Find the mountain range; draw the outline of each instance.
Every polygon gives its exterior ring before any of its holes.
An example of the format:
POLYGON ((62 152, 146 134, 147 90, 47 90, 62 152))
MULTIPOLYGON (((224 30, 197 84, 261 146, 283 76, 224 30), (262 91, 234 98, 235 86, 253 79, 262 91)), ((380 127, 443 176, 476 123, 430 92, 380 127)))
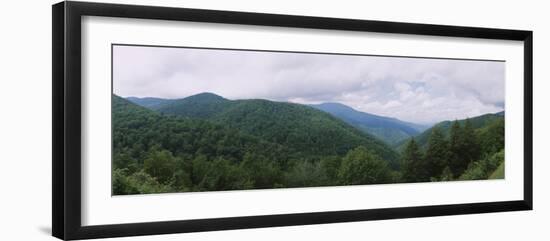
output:
POLYGON ((212 93, 202 93, 181 99, 138 98, 132 97, 127 100, 141 106, 166 115, 198 119, 222 125, 259 138, 266 141, 276 143, 292 149, 296 152, 310 156, 321 155, 342 155, 355 146, 362 145, 367 147, 385 159, 391 161, 392 166, 398 167, 397 159, 399 155, 390 146, 369 133, 356 128, 337 117, 306 105, 292 103, 271 101, 262 99, 230 100, 212 93))
MULTIPOLYGON (((241 106, 242 109, 246 105, 252 107, 250 103, 254 103, 258 104, 262 102, 276 103, 276 105, 299 105, 294 103, 276 102, 258 99, 246 100, 229 100, 212 93, 203 93, 180 99, 166 99, 147 97, 143 98, 129 97, 126 99, 136 104, 162 113, 197 118, 222 118, 217 115, 226 115, 226 112, 236 111, 234 106, 241 106)), ((309 106, 327 113, 368 134, 374 136, 388 144, 393 145, 418 134, 427 129, 429 126, 402 121, 394 118, 376 115, 358 111, 348 106, 338 103, 323 103, 309 106)))
MULTIPOLYGON (((413 138, 424 148, 434 127, 441 129, 445 135, 448 135, 452 121, 443 121, 430 126, 403 121, 395 118, 377 115, 356 110, 344 104, 331 102, 311 105, 306 105, 257 99, 230 100, 212 93, 201 93, 180 99, 166 99, 150 97, 141 98, 128 96, 127 100, 135 104, 164 114, 201 119, 224 124, 249 134, 253 134, 267 140, 291 146, 311 153, 316 152, 323 152, 327 144, 318 140, 308 142, 297 137, 287 136, 293 132, 301 132, 301 130, 318 134, 327 134, 328 130, 320 130, 319 127, 328 128, 333 131, 332 135, 342 132, 348 133, 354 140, 359 137, 365 140, 384 154, 383 158, 394 159, 397 155, 392 149, 401 152, 409 139, 413 138), (315 143, 317 147, 310 146, 315 143)), ((469 118, 473 128, 479 131, 492 125, 499 121, 504 121, 504 112, 500 112, 469 118)), ((339 145, 334 141, 328 141, 334 145, 339 145)), ((346 147, 342 147, 338 153, 342 152, 346 147)), ((461 124, 466 120, 458 120, 461 124)))
POLYGON ((338 103, 321 103, 323 104, 309 105, 315 108, 331 114, 336 117, 361 130, 371 134, 391 145, 395 144, 401 141, 417 135, 428 128, 429 126, 407 122, 394 118, 376 115, 364 112, 358 111, 348 106, 338 103))
POLYGON ((144 98, 112 96, 112 195, 127 194, 200 191, 239 190, 265 188, 278 188, 373 184, 449 180, 473 180, 504 177, 504 112, 484 115, 455 122, 443 121, 429 128, 393 118, 362 112, 338 103, 326 103, 315 105, 307 105, 258 99, 230 100, 212 93, 203 93, 180 99, 144 98), (455 134, 450 135, 451 126, 455 134))

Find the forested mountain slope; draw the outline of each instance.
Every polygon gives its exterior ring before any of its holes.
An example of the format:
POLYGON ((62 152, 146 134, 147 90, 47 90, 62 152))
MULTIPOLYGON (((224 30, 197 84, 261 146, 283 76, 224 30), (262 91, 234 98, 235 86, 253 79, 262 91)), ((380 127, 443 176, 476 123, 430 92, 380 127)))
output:
POLYGON ((310 107, 297 105, 281 105, 267 101, 259 100, 243 101, 233 105, 215 118, 188 117, 158 112, 137 105, 113 94, 112 101, 113 137, 113 195, 128 194, 197 191, 234 190, 250 189, 383 183, 394 182, 395 171, 390 169, 390 163, 397 163, 397 154, 382 143, 364 134, 343 122, 310 107), (359 169, 365 171, 364 165, 369 167, 367 171, 359 173, 359 169), (304 128, 308 131, 298 132, 304 128))
POLYGON ((492 178, 503 178, 504 174, 505 132, 504 113, 482 115, 469 119, 443 122, 431 128, 419 136, 412 138, 402 145, 402 159, 401 172, 404 180, 415 181, 421 180, 428 181, 457 180, 476 180, 492 178))
MULTIPOLYGON (((182 99, 174 100, 151 98, 123 98, 113 95, 112 99, 113 141, 113 195, 124 194, 201 191, 238 190, 264 188, 311 187, 320 186, 486 179, 504 177, 504 113, 489 114, 465 120, 442 122, 402 144, 400 154, 375 137, 330 114, 310 106, 258 99, 244 100, 229 100, 211 93, 204 93, 182 99)), ((390 118, 381 121, 390 121, 394 121, 390 118)))
POLYGON ((156 106, 152 109, 164 114, 185 117, 203 119, 236 129, 243 132, 271 142, 278 143, 304 155, 311 156, 342 155, 352 148, 361 145, 378 155, 392 162, 392 166, 396 167, 398 154, 387 145, 371 135, 362 132, 329 114, 304 105, 282 102, 277 102, 259 99, 241 100, 228 100, 220 96, 210 93, 202 93, 185 98, 169 101, 162 105, 156 106))
MULTIPOLYGON (((481 129, 488 128, 492 125, 499 125, 499 123, 503 125, 504 119, 504 112, 497 112, 499 113, 485 114, 480 116, 469 118, 468 119, 470 122, 472 128, 481 132, 481 129)), ((429 137, 434 128, 439 128, 444 136, 449 136, 450 132, 453 121, 448 120, 438 123, 432 127, 417 135, 413 137, 418 144, 418 145, 425 149, 429 137)), ((398 151, 402 151, 410 138, 398 142, 394 145, 398 151)), ((457 120, 462 126, 466 121, 466 119, 457 120)))
POLYGON ((402 121, 395 118, 386 117, 358 111, 348 106, 338 103, 324 103, 310 106, 328 113, 359 129, 371 134, 391 145, 399 142, 416 135, 425 130, 427 127, 417 124, 402 121))

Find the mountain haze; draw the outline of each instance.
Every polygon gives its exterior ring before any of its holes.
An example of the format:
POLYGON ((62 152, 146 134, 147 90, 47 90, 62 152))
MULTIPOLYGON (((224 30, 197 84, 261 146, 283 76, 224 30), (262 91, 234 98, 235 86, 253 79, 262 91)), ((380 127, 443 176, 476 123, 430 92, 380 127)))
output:
POLYGON ((311 105, 310 106, 328 113, 361 130, 371 134, 379 138, 389 144, 395 144, 401 141, 416 135, 425 130, 428 127, 421 125, 402 121, 395 118, 385 117, 358 111, 348 106, 338 103, 321 103, 323 104, 311 105))

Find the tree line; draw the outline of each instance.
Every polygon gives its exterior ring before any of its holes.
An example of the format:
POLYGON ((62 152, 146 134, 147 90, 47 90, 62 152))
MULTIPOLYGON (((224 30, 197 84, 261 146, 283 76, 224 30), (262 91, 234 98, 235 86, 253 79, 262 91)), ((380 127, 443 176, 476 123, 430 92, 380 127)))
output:
POLYGON ((402 155, 401 170, 401 180, 404 182, 420 182, 433 181, 483 179, 487 179, 504 161, 504 120, 499 120, 495 121, 487 127, 476 132, 473 127, 469 119, 465 119, 463 126, 458 121, 454 121, 451 125, 448 138, 446 138, 442 130, 437 126, 433 127, 424 151, 413 138, 408 142, 402 155))

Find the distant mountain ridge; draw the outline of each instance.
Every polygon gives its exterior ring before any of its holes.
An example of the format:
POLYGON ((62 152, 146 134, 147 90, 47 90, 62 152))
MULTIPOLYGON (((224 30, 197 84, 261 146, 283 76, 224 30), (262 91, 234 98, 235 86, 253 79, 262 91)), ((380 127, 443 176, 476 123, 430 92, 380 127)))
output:
POLYGON ((127 97, 125 99, 131 102, 140 106, 152 109, 158 108, 160 106, 173 100, 159 98, 153 97, 142 97, 144 98, 136 97, 127 97))
MULTIPOLYGON (((225 122, 234 127, 242 129, 249 133, 253 133, 267 129, 272 133, 277 133, 276 127, 286 129, 276 123, 288 120, 299 123, 301 116, 310 114, 312 108, 350 125, 344 129, 354 132, 361 131, 372 140, 381 140, 398 152, 402 151, 407 141, 414 137, 421 147, 426 145, 429 136, 433 127, 438 126, 446 136, 453 121, 442 121, 430 127, 423 125, 407 122, 394 118, 376 115, 356 110, 343 104, 331 102, 313 105, 305 105, 283 102, 276 102, 262 99, 230 100, 216 94, 206 92, 179 99, 166 99, 151 97, 140 98, 132 97, 125 98, 133 103, 161 113, 220 122, 225 122), (282 110, 287 111, 288 107, 296 112, 291 115, 279 114, 282 110)), ((505 114, 503 110, 502 112, 481 115, 470 119, 474 128, 479 129, 488 125, 496 119, 503 119, 505 114)), ((284 137, 274 135, 267 138, 277 138, 280 143, 284 137)), ((386 153, 393 160, 398 155, 386 153)), ((385 145, 379 141, 372 142, 379 143, 374 146, 385 145)), ((465 120, 458 120, 462 123, 465 120)))
POLYGON ((231 105, 231 101, 220 96, 212 93, 202 93, 194 95, 182 99, 170 100, 165 102, 161 105, 155 107, 154 109, 163 113, 171 114, 189 117, 198 118, 210 118, 220 113, 224 110, 231 105))
POLYGON ((371 134, 381 139, 390 144, 395 144, 401 141, 416 135, 428 128, 427 126, 407 122, 394 118, 376 115, 364 112, 358 111, 348 106, 338 103, 321 103, 323 104, 309 105, 315 108, 331 114, 336 117, 361 130, 371 134))
POLYGON ((363 145, 386 160, 390 160, 393 167, 397 167, 398 154, 388 145, 371 135, 359 130, 336 117, 315 108, 305 105, 259 99, 237 100, 229 100, 212 93, 202 93, 181 99, 158 101, 154 104, 144 103, 142 99, 127 99, 134 103, 167 115, 173 115, 191 118, 201 119, 227 126, 270 142, 276 143, 310 155, 342 155, 356 146, 363 145))
MULTIPOLYGON (((362 131, 378 138, 388 144, 393 145, 412 136, 418 135, 423 131, 428 128, 428 126, 402 121, 394 118, 376 115, 358 111, 348 106, 338 103, 321 103, 323 104, 309 105, 309 106, 327 113, 345 122, 362 131)), ((197 118, 211 118, 219 114, 231 106, 240 101, 260 101, 259 99, 255 100, 239 100, 231 101, 213 93, 206 92, 179 99, 164 99, 151 97, 141 98, 131 97, 125 98, 130 101, 141 106, 155 110, 164 113, 197 118)))
MULTIPOLYGON (((495 124, 495 122, 504 122, 505 112, 501 110, 501 112, 485 114, 476 117, 468 118, 473 128, 479 132, 483 131, 484 128, 488 128, 495 124)), ((414 137, 415 141, 419 144, 420 147, 424 147, 427 145, 428 139, 434 127, 440 128, 444 135, 448 137, 450 130, 453 121, 447 120, 448 121, 443 121, 436 124, 432 127, 428 129, 414 137)), ((404 150, 406 143, 411 139, 409 138, 395 144, 394 147, 399 151, 404 150)), ((457 120, 459 124, 463 125, 466 119, 460 119, 462 120, 457 120)))

